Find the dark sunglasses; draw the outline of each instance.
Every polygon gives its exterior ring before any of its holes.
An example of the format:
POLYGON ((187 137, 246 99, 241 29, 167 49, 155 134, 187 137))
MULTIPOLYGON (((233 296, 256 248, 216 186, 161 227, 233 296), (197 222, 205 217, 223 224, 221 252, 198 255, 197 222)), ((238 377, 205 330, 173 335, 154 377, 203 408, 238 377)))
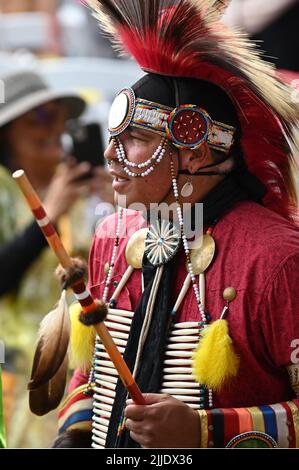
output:
POLYGON ((61 107, 57 107, 56 109, 49 109, 45 106, 41 105, 28 113, 28 118, 29 116, 30 121, 37 125, 49 125, 56 121, 61 115, 63 111, 61 107))

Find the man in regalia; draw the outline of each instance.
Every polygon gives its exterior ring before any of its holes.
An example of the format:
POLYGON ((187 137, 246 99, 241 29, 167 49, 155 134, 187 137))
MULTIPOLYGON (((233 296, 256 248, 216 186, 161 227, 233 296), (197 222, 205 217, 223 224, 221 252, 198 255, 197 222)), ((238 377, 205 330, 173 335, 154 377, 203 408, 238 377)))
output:
POLYGON ((89 286, 93 297, 108 299, 110 308, 106 324, 144 395, 146 405, 136 405, 129 398, 102 344, 98 338, 88 373, 83 373, 83 359, 72 380, 71 394, 60 409, 60 436, 56 446, 75 445, 80 432, 92 432, 90 443, 94 448, 115 447, 177 448, 182 447, 299 447, 299 369, 296 352, 299 335, 299 297, 297 291, 299 280, 299 235, 296 223, 297 201, 293 175, 294 149, 292 130, 298 119, 298 107, 292 101, 292 91, 277 78, 275 68, 263 61, 253 43, 222 25, 221 18, 226 1, 161 0, 93 0, 92 4, 101 23, 121 49, 133 56, 145 73, 144 77, 131 87, 120 91, 112 105, 109 122, 110 142, 105 154, 112 176, 117 201, 124 206, 97 229, 90 255, 89 286), (187 203, 191 206, 188 216, 194 229, 197 203, 203 205, 203 235, 198 243, 192 243, 182 207, 187 203), (175 212, 169 220, 162 213, 153 221, 151 209, 153 203, 175 207, 175 212), (129 210, 136 202, 144 206, 143 213, 129 210), (141 261, 135 262, 132 253, 138 258, 143 243, 141 261))

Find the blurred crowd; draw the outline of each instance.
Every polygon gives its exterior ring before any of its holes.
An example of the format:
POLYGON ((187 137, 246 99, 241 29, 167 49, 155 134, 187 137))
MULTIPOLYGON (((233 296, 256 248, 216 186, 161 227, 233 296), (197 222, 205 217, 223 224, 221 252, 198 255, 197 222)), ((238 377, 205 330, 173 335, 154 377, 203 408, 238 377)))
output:
MULTIPOLYGON (((64 58, 99 58, 104 60, 97 62, 99 77, 103 68, 114 76, 113 61, 119 60, 83 2, 72 0, 0 0, 0 80, 4 87, 4 100, 0 101, 0 339, 4 339, 6 356, 2 376, 8 447, 49 447, 56 434, 56 414, 41 419, 33 416, 29 411, 26 387, 29 378, 35 338, 40 320, 53 307, 59 296, 58 286, 53 276, 56 262, 10 174, 18 168, 23 168, 40 196, 51 219, 54 223, 70 253, 87 258, 94 229, 99 220, 98 206, 103 203, 110 207, 114 203, 110 177, 106 169, 104 160, 106 108, 97 105, 111 101, 112 90, 96 89, 90 73, 91 84, 85 83, 84 90, 61 90, 49 85, 44 74, 44 61, 52 56, 58 62, 64 58), (29 68, 33 58, 35 67, 29 68), (23 59, 29 55, 31 60, 23 59)), ((297 31, 299 20, 299 0, 294 0, 232 0, 225 17, 227 24, 247 31, 253 39, 258 40, 267 57, 283 70, 283 76, 290 81, 296 80, 299 72, 299 38, 297 31)), ((122 61, 123 73, 130 68, 129 62, 122 61)), ((116 93, 122 85, 114 75, 116 93)))
POLYGON ((1 27, 0 38, 0 48, 15 50, 17 48, 29 48, 39 55, 85 56, 117 57, 107 40, 101 33, 95 20, 92 16, 87 6, 82 2, 75 0, 0 0, 1 27), (15 35, 17 28, 22 35, 15 35))
MULTIPOLYGON (((80 128, 91 141, 79 141, 69 154, 63 147, 63 137, 69 122, 78 119, 85 109, 86 103, 79 95, 54 91, 34 72, 23 70, 2 75, 6 99, 1 108, 0 117, 0 261, 2 268, 0 295, 0 331, 5 343, 6 360, 3 369, 3 390, 9 440, 13 446, 26 445, 34 446, 43 436, 37 431, 25 432, 34 424, 28 410, 26 389, 38 323, 44 313, 52 309, 59 297, 58 285, 53 275, 57 262, 46 242, 11 175, 16 170, 22 168, 42 199, 47 213, 57 228, 70 254, 79 255, 86 259, 91 239, 97 220, 90 220, 88 206, 93 199, 114 204, 110 177, 104 168, 100 133, 95 124, 80 128)), ((49 438, 49 432, 42 435, 49 438)))

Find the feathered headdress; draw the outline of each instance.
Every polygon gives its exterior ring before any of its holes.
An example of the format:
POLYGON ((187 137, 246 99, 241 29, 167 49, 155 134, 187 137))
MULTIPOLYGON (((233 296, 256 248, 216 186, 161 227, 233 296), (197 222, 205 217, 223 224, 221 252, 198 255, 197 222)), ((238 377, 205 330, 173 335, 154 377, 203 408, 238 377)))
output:
POLYGON ((256 176, 265 185, 267 192, 264 202, 267 207, 290 219, 294 216, 297 201, 293 174, 295 145, 292 129, 299 122, 299 107, 292 100, 292 91, 276 77, 275 68, 269 63, 261 59, 260 54, 255 45, 242 33, 230 30, 221 21, 221 15, 229 2, 218 0, 88 0, 103 28, 111 37, 116 47, 123 53, 131 54, 143 70, 157 74, 174 77, 186 77, 207 80, 224 90, 236 108, 241 128, 241 145, 249 171, 256 176))

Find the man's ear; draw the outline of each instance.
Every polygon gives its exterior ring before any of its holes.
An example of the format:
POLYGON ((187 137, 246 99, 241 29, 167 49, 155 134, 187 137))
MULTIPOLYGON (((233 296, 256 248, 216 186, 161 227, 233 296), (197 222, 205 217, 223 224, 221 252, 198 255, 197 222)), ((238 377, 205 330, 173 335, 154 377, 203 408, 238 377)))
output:
POLYGON ((212 163, 213 163, 213 158, 211 150, 206 142, 201 147, 195 150, 181 150, 179 157, 181 160, 181 170, 188 170, 192 174, 196 173, 202 168, 212 163))

